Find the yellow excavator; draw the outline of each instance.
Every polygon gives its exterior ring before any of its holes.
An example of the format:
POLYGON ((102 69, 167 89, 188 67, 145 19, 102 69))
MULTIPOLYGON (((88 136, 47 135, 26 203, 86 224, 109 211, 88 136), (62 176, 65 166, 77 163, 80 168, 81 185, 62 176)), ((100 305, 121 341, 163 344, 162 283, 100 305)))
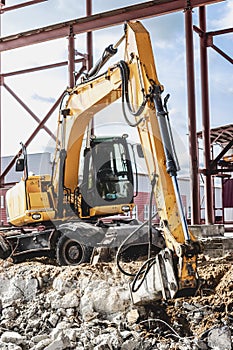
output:
POLYGON ((199 244, 188 228, 182 205, 177 179, 178 163, 174 147, 167 107, 167 96, 162 100, 163 87, 158 80, 149 33, 139 21, 125 23, 123 35, 115 45, 111 45, 106 48, 101 58, 91 70, 83 75, 80 82, 73 89, 67 89, 62 101, 59 114, 57 140, 52 175, 28 175, 27 162, 27 151, 23 145, 23 156, 17 160, 17 169, 24 171, 23 179, 6 193, 8 219, 13 229, 2 233, 0 239, 1 257, 5 258, 10 256, 16 261, 21 261, 32 256, 46 255, 55 256, 61 265, 71 265, 98 260, 107 250, 116 253, 115 258, 121 271, 128 274, 122 267, 121 260, 147 253, 147 258, 131 285, 132 297, 135 303, 148 299, 161 298, 171 298, 182 295, 193 295, 198 288, 197 257, 200 250, 199 244), (145 160, 151 185, 150 213, 148 222, 141 224, 132 218, 136 183, 132 168, 134 162, 127 135, 107 137, 95 136, 93 132, 92 123, 94 116, 103 109, 119 99, 122 101, 122 111, 126 124, 137 131, 145 160), (115 54, 124 42, 124 58, 116 63, 103 69, 110 58, 115 54), (155 198, 157 212, 160 222, 158 226, 153 225, 152 206, 152 198, 155 198))

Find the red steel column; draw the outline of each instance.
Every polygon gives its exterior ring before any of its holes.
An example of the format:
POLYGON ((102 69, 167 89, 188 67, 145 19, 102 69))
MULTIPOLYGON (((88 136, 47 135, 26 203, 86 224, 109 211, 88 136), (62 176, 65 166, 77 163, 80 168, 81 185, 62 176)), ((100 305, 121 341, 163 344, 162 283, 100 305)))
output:
POLYGON ((185 26, 186 48, 186 58, 187 80, 188 109, 189 146, 190 160, 190 177, 191 181, 190 186, 191 208, 191 224, 200 224, 200 204, 199 185, 198 162, 198 147, 197 143, 196 122, 195 92, 194 62, 193 43, 192 13, 192 8, 188 7, 185 11, 185 26))
POLYGON ((68 64, 69 82, 69 87, 72 88, 75 86, 75 47, 75 39, 72 26, 70 28, 70 33, 68 39, 68 64))
MULTIPOLYGON (((2 172, 2 135, 1 127, 2 125, 2 87, 3 81, 2 73, 1 69, 2 69, 1 59, 2 61, 1 52, 0 50, 0 175, 2 172)), ((3 4, 4 3, 0 2, 0 38, 2 34, 2 10, 3 4)), ((4 178, 3 180, 0 176, 0 187, 2 187, 3 182, 4 184, 4 178)))
MULTIPOLYGON (((93 66, 93 36, 91 31, 87 33, 87 71, 89 71, 93 66)), ((87 16, 91 16, 92 14, 92 0, 86 0, 86 14, 87 16)), ((91 135, 94 135, 94 118, 92 118, 90 127, 90 131, 91 135)))
POLYGON ((221 207, 222 211, 222 224, 225 224, 225 219, 224 204, 224 192, 225 194, 224 189, 224 182, 225 180, 222 176, 221 180, 222 196, 222 209, 221 207))
MULTIPOLYGON (((87 32, 87 50, 88 56, 87 69, 88 71, 92 68, 93 64, 93 39, 92 32, 87 32)), ((88 16, 92 15, 92 0, 86 0, 86 15, 88 16)))
MULTIPOLYGON (((208 72, 208 65, 207 48, 205 42, 205 35, 201 36, 200 43, 200 55, 201 77, 202 103, 202 133, 203 137, 204 159, 204 166, 206 173, 204 178, 205 204, 205 218, 207 224, 214 224, 213 201, 213 189, 211 176, 210 171, 211 152, 210 137, 210 126, 209 105, 208 72)), ((205 33, 206 31, 206 14, 205 7, 203 6, 199 8, 199 25, 201 30, 205 33)))

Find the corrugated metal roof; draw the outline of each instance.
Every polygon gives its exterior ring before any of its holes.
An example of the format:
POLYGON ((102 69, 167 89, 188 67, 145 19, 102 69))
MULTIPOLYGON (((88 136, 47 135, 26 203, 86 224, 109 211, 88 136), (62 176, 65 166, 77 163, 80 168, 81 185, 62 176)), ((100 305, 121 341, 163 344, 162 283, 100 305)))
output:
MULTIPOLYGON (((227 145, 233 138, 233 124, 228 124, 230 125, 226 125, 214 128, 210 130, 210 135, 211 145, 217 144, 223 146, 227 145)), ((202 131, 200 131, 197 133, 197 137, 201 139, 202 139, 202 131)))

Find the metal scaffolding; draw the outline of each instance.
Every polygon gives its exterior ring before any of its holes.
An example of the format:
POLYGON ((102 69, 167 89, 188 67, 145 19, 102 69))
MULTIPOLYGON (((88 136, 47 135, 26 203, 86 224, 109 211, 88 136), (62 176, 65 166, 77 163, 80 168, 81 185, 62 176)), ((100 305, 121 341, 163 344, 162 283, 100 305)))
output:
MULTIPOLYGON (((214 212, 214 200, 213 181, 212 177, 214 173, 213 172, 213 164, 214 160, 212 160, 211 155, 211 133, 210 120, 209 97, 209 88, 208 65, 208 61, 207 48, 211 47, 220 54, 231 63, 233 63, 232 59, 216 46, 213 43, 213 37, 217 35, 225 34, 233 32, 233 28, 230 28, 218 31, 212 32, 206 32, 206 10, 203 6, 199 8, 199 24, 200 28, 194 26, 194 31, 198 33, 200 37, 200 54, 201 76, 201 85, 202 107, 202 129, 203 147, 204 163, 204 167, 201 171, 204 175, 205 203, 205 212, 206 223, 211 224, 215 223, 214 212)), ((215 176, 218 172, 220 175, 223 171, 215 167, 215 176)))
MULTIPOLYGON (((214 223, 213 210, 213 195, 211 166, 210 139, 209 99, 208 82, 208 71, 207 48, 211 47, 225 58, 232 64, 232 59, 216 46, 213 42, 214 36, 232 32, 233 28, 219 31, 206 33, 206 19, 205 6, 209 4, 219 2, 224 0, 180 0, 174 1, 168 0, 152 1, 148 1, 138 4, 96 14, 92 14, 92 0, 86 0, 86 16, 84 17, 36 29, 21 33, 0 38, 0 52, 66 37, 68 38, 68 56, 67 61, 59 62, 53 64, 5 73, 1 71, 1 56, 0 59, 0 92, 4 87, 8 92, 25 110, 38 124, 34 131, 28 138, 24 145, 29 145, 42 127, 52 138, 56 138, 45 124, 58 106, 62 95, 57 100, 41 121, 33 112, 17 95, 6 82, 8 77, 57 67, 68 66, 68 83, 70 87, 74 86, 77 79, 85 69, 91 69, 93 62, 93 57, 92 32, 96 30, 124 23, 129 20, 137 20, 149 18, 183 10, 185 19, 186 58, 188 113, 190 169, 191 189, 191 224, 200 224, 199 168, 196 123, 196 109, 193 34, 193 30, 199 34, 200 38, 200 54, 202 89, 202 115, 203 125, 202 136, 204 141, 205 169, 203 172, 205 176, 206 217, 207 223, 214 223), (87 53, 82 54, 78 52, 79 58, 74 58, 76 53, 74 39, 76 34, 86 33, 87 39, 87 53), (199 7, 199 28, 193 26, 192 19, 192 12, 195 7, 199 7), (81 66, 78 73, 74 74, 76 63, 81 66)), ((48 0, 32 0, 21 4, 9 7, 5 6, 5 1, 0 1, 0 11, 1 15, 5 12, 25 6, 40 3, 48 0)), ((14 164, 16 159, 20 154, 20 149, 9 164, 2 172, 0 178, 0 185, 4 188, 4 178, 14 164)), ((0 138, 0 160, 2 155, 1 148, 1 135, 0 138)), ((1 131, 1 115, 0 113, 0 133, 1 131)))

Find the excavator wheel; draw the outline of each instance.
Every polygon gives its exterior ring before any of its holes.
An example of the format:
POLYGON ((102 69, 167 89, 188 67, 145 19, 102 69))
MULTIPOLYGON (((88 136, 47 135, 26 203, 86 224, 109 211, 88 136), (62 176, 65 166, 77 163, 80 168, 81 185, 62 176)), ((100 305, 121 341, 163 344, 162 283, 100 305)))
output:
POLYGON ((64 234, 59 238, 57 245, 56 254, 57 263, 58 261, 59 265, 77 265, 79 265, 78 264, 90 262, 90 260, 92 253, 92 248, 80 243, 77 239, 69 237, 64 234))

